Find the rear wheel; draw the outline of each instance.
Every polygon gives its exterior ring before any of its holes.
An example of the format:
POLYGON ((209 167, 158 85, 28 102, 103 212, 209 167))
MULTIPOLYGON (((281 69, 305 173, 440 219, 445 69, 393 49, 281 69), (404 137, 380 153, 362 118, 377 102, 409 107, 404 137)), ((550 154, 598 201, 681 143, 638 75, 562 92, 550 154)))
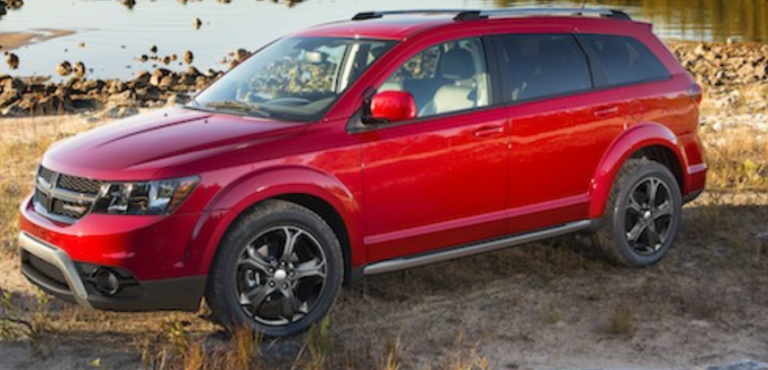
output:
POLYGON ((246 325, 268 337, 294 335, 304 331, 327 314, 340 290, 343 274, 343 267, 339 242, 332 230, 318 215, 307 209, 293 203, 277 200, 270 200, 264 202, 239 219, 223 240, 211 269, 206 295, 206 300, 213 313, 213 318, 230 329, 246 325))
POLYGON ((674 176, 668 168, 659 163, 643 159, 630 159, 622 167, 614 183, 605 213, 605 223, 596 235, 597 243, 606 255, 615 262, 629 267, 645 267, 656 263, 664 257, 675 240, 680 227, 682 200, 679 186, 674 176))

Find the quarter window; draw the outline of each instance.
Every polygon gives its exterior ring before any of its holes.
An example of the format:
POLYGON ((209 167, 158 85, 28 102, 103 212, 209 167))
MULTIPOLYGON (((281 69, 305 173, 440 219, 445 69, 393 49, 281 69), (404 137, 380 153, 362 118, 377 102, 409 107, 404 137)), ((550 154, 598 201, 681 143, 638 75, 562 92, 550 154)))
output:
POLYGON ((607 82, 611 85, 622 85, 670 78, 670 74, 667 69, 650 50, 639 41, 630 37, 607 35, 580 35, 579 39, 589 47, 604 71, 607 82))
POLYGON ((417 104, 417 117, 425 117, 486 106, 489 104, 489 81, 482 43, 477 37, 435 45, 419 52, 401 66, 379 87, 378 91, 396 90, 410 92, 417 104))
POLYGON ((498 37, 501 44, 499 56, 501 69, 504 73, 505 100, 514 102, 531 100, 577 92, 592 89, 592 81, 588 62, 586 56, 572 35, 560 34, 516 34, 498 37))

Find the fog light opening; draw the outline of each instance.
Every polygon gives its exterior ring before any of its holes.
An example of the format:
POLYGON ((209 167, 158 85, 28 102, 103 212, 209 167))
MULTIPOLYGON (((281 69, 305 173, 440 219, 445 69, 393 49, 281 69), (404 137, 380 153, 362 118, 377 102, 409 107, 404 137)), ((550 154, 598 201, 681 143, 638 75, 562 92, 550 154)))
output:
POLYGON ((120 288, 121 288, 118 276, 114 272, 109 269, 105 268, 98 268, 92 275, 94 285, 98 291, 100 293, 108 297, 112 296, 119 292, 120 288))

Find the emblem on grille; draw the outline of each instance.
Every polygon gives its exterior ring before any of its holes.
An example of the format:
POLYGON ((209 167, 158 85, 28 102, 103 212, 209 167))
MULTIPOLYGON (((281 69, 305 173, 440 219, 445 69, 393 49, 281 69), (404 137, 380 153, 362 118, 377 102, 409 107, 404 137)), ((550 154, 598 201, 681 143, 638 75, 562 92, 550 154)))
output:
POLYGON ((71 223, 87 214, 96 200, 99 192, 104 184, 100 181, 63 174, 41 167, 38 172, 35 196, 35 208, 46 216, 64 222, 71 223))

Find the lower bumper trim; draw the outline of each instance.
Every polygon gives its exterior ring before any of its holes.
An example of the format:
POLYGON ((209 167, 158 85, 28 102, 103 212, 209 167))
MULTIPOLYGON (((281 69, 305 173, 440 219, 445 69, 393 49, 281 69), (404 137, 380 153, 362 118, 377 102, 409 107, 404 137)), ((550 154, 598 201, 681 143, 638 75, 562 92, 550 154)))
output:
POLYGON ((39 240, 23 232, 18 235, 18 242, 20 247, 38 258, 43 260, 60 269, 65 277, 70 292, 64 292, 49 281, 43 275, 34 273, 31 269, 26 268, 22 270, 26 277, 36 284, 40 286, 45 290, 58 295, 60 293, 69 293, 76 303, 85 307, 93 307, 88 300, 88 293, 74 263, 65 252, 54 246, 39 240))
POLYGON ((77 304, 84 307, 116 311, 138 311, 177 310, 194 311, 199 309, 207 278, 205 275, 147 281, 134 281, 139 287, 138 294, 131 296, 115 296, 109 297, 96 293, 91 285, 86 288, 86 283, 78 270, 78 266, 82 267, 87 264, 73 261, 66 252, 55 246, 40 240, 22 231, 17 239, 22 252, 22 272, 31 282, 47 292, 65 301, 77 304), (30 263, 32 256, 51 265, 47 267, 30 263), (50 275, 51 269, 59 269, 61 274, 50 275), (62 277, 66 284, 60 281, 62 277))

